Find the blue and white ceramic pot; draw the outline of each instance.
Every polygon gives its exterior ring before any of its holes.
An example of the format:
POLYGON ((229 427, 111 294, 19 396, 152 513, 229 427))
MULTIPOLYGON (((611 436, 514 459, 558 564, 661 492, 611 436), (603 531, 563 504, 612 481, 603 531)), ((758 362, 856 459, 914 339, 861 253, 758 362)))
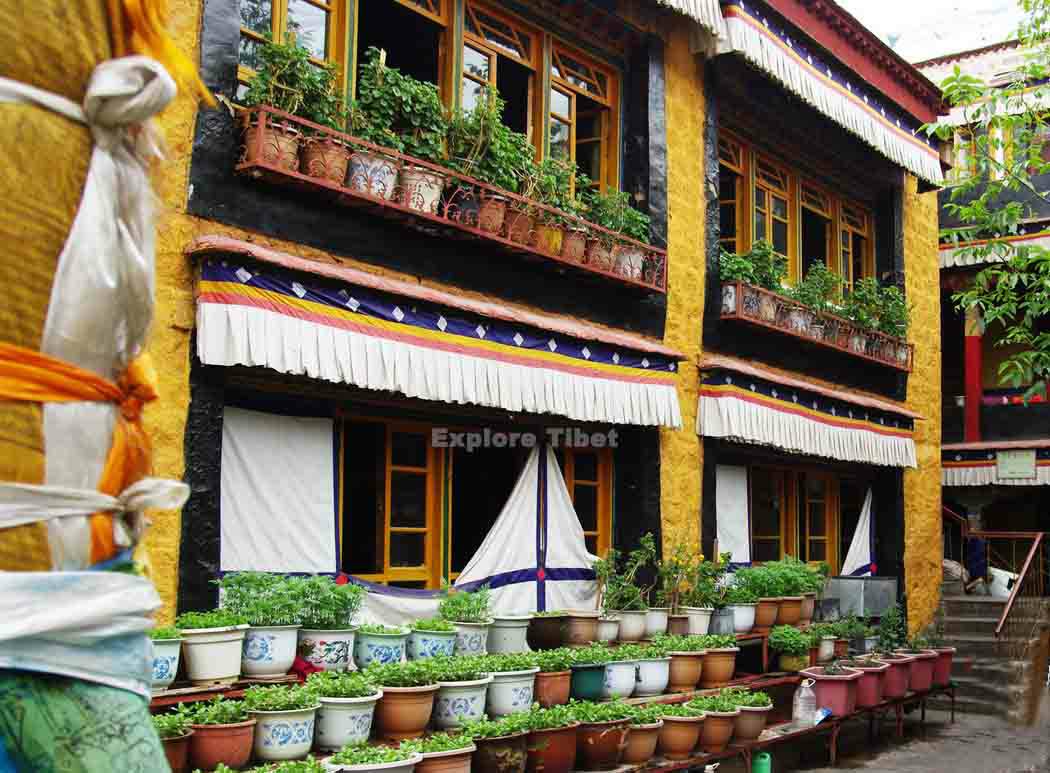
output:
POLYGON ((488 653, 487 644, 491 620, 481 623, 453 622, 457 634, 454 655, 483 655, 488 653))
POLYGON ((267 678, 287 675, 296 657, 299 625, 286 626, 251 626, 246 632, 243 644, 241 670, 243 675, 255 678, 267 678))
POLYGON ((481 679, 457 682, 438 682, 439 687, 435 700, 432 720, 439 729, 459 728, 464 722, 482 718, 485 713, 487 693, 490 685, 494 680, 491 674, 481 679))
POLYGON ((356 765, 342 765, 325 760, 322 764, 327 773, 413 773, 414 769, 423 759, 423 755, 417 753, 404 760, 388 763, 371 763, 356 765))
POLYGON ((669 681, 670 656, 660 658, 639 659, 634 696, 653 696, 662 694, 667 688, 669 681))
POLYGON ((355 638, 355 627, 336 630, 300 629, 298 633, 298 655, 312 665, 323 670, 341 671, 354 669, 352 657, 355 638))
POLYGON ((234 682, 240 677, 242 658, 242 645, 248 626, 244 625, 201 629, 183 629, 183 654, 187 678, 193 685, 205 685, 234 682))
POLYGON ((626 661, 615 661, 606 663, 602 691, 602 698, 626 698, 631 696, 635 690, 637 678, 637 661, 630 660, 626 661))
POLYGON ((407 644, 408 658, 414 660, 443 656, 452 656, 455 652, 455 646, 458 635, 456 631, 445 632, 441 631, 412 631, 409 636, 407 644))
POLYGON ((487 713, 491 716, 498 717, 528 711, 533 701, 535 676, 538 671, 538 666, 526 670, 498 673, 494 673, 492 683, 488 686, 487 713))
POLYGON ((151 686, 153 691, 165 690, 174 680, 179 666, 182 638, 152 640, 153 651, 152 670, 152 681, 151 686))
POLYGON ((398 166, 394 159, 384 155, 356 148, 351 155, 345 184, 352 189, 385 200, 390 200, 394 195, 398 180, 398 166))
POLYGON ((410 631, 406 628, 397 633, 368 633, 358 630, 355 637, 354 648, 354 660, 358 668, 364 668, 373 663, 385 664, 402 662, 405 658, 406 644, 410 631))
POLYGON ((250 716, 257 720, 253 746, 253 755, 256 760, 268 762, 299 759, 303 758, 309 753, 314 741, 315 722, 318 705, 311 708, 287 711, 250 711, 250 716))
POLYGON ((527 632, 531 619, 531 615, 509 616, 495 616, 489 630, 487 648, 489 653, 509 653, 532 652, 527 642, 527 632))
POLYGON ((376 703, 384 693, 380 690, 373 696, 351 698, 319 697, 321 707, 317 710, 316 723, 316 746, 322 751, 335 751, 348 744, 367 741, 370 736, 376 703))

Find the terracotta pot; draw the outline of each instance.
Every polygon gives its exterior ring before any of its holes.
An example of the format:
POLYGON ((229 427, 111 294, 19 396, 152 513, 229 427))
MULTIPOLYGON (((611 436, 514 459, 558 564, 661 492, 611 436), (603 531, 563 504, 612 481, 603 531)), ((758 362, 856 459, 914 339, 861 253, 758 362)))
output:
POLYGON ((571 697, 578 700, 600 700, 604 683, 605 668, 604 664, 574 664, 571 668, 571 683, 570 687, 571 697))
POLYGON ((800 621, 803 625, 811 623, 815 612, 816 598, 816 593, 807 593, 803 595, 800 621))
POLYGON ((564 230, 560 225, 545 223, 537 223, 532 242, 533 246, 544 252, 554 255, 560 255, 564 238, 564 230))
POLYGON ((450 751, 422 754, 422 760, 415 765, 414 773, 471 773, 473 754, 477 747, 471 743, 470 747, 450 751))
POLYGON ((631 725, 628 731, 627 740, 621 760, 624 765, 643 765, 654 755, 663 721, 662 720, 652 724, 642 725, 631 725))
POLYGON ((834 658, 844 658, 849 656, 849 641, 846 639, 835 639, 834 644, 834 658))
POLYGON ((667 633, 671 635, 688 635, 689 631, 689 617, 684 614, 679 615, 669 615, 667 629, 667 633))
POLYGON ((601 269, 611 270, 613 266, 613 250, 611 245, 601 239, 588 239, 586 244, 585 263, 601 269))
POLYGON ((568 773, 572 770, 576 755, 578 722, 566 727, 530 732, 527 737, 527 753, 526 770, 530 773, 568 773))
POLYGON ((378 728, 378 733, 383 739, 398 741, 422 736, 431 716, 435 697, 439 688, 436 684, 417 687, 382 687, 383 695, 376 706, 374 718, 378 728))
POLYGON ((819 647, 814 646, 809 649, 808 656, 808 665, 812 667, 818 665, 818 661, 819 647))
POLYGON ((597 611, 569 611, 566 629, 566 645, 571 646, 584 646, 596 640, 599 614, 597 611))
POLYGON ((886 673, 890 667, 886 662, 877 665, 867 666, 850 666, 863 674, 857 682, 857 694, 856 705, 861 708, 871 708, 882 702, 883 696, 883 685, 886 673))
POLYGON ((659 733, 657 746, 658 752, 668 759, 673 760, 681 760, 690 757, 700 738, 704 717, 687 717, 663 716, 663 726, 659 733))
POLYGON ((700 686, 704 689, 718 688, 726 686, 732 679, 735 669, 735 661, 740 648, 729 648, 713 649, 706 652, 700 686))
POLYGON ((741 711, 737 710, 733 712, 706 712, 701 732, 700 745, 704 752, 708 754, 718 753, 724 751, 733 735, 735 727, 735 722, 741 711))
POLYGON ((192 729, 184 735, 178 737, 161 739, 163 744, 164 752, 172 773, 184 773, 188 760, 189 744, 193 731, 192 729))
POLYGON ((734 738, 737 742, 751 741, 759 738, 767 724, 768 716, 774 707, 739 707, 739 713, 735 719, 734 738))
POLYGON ((533 217, 526 212, 510 207, 505 217, 505 233, 507 238, 515 242, 525 244, 529 243, 533 231, 534 223, 533 217))
POLYGON ((953 658, 957 648, 951 647, 940 647, 933 650, 937 652, 938 656, 934 666, 933 679, 934 686, 945 686, 949 684, 951 680, 953 658))
POLYGON ((903 654, 913 658, 910 664, 908 689, 913 692, 925 692, 932 688, 934 670, 938 656, 938 652, 931 650, 924 650, 919 652, 899 652, 895 654, 903 654))
POLYGON ((618 765, 626 743, 629 724, 628 719, 608 722, 592 723, 581 723, 577 731, 577 756, 580 761, 579 769, 588 771, 610 769, 618 765))
POLYGON ((703 651, 697 652, 674 651, 669 653, 671 658, 669 674, 668 692, 686 692, 694 690, 705 668, 703 651))
POLYGON ((480 202, 478 216, 478 227, 487 232, 499 234, 502 230, 507 210, 507 201, 503 196, 494 195, 483 197, 480 202))
POLYGON ((527 735, 523 732, 511 735, 489 738, 475 739, 476 749, 472 761, 472 773, 524 773, 527 759, 527 735))
POLYGON ((564 629, 566 621, 566 615, 534 616, 530 622, 527 637, 528 644, 533 649, 552 649, 562 646, 564 639, 564 629))
POLYGON ((350 157, 350 151, 344 142, 333 137, 324 135, 304 138, 300 151, 300 170, 303 174, 337 184, 342 185, 345 179, 350 157))
POLYGON ((779 600, 775 598, 761 598, 758 603, 756 609, 754 625, 752 631, 758 634, 768 634, 776 621, 779 607, 779 600))
POLYGON ((222 725, 191 725, 193 732, 189 744, 189 761, 191 767, 212 770, 221 763, 233 768, 238 769, 246 765, 251 756, 256 719, 251 719, 244 722, 222 725))
POLYGON ((536 673, 535 690, 535 700, 544 708, 568 703, 570 695, 571 677, 572 672, 568 670, 559 672, 540 672, 536 673))
POLYGON ((261 129, 258 123, 253 121, 245 131, 245 161, 250 162, 262 162, 287 171, 299 171, 299 156, 300 132, 293 127, 273 123, 274 117, 269 115, 265 129, 261 129), (258 146, 260 131, 262 145, 260 150, 258 146))
POLYGON ((796 673, 810 667, 810 660, 809 655, 792 655, 785 653, 780 653, 778 660, 780 670, 791 673, 796 673))
POLYGON ((586 251, 586 237, 585 232, 579 229, 568 228, 565 232, 562 242, 561 253, 561 257, 576 262, 581 262, 584 258, 586 251))
POLYGON ((802 609, 803 596, 788 596, 780 599, 776 625, 796 625, 800 622, 802 609))
POLYGON ((830 675, 824 674, 824 667, 812 668, 801 672, 803 676, 813 679, 815 683, 813 688, 816 696, 816 708, 826 708, 830 710, 833 716, 840 718, 848 716, 856 710, 857 682, 863 674, 859 671, 845 668, 846 673, 841 675, 830 675))
POLYGON ((888 663, 890 667, 884 674, 882 686, 884 699, 893 699, 903 697, 908 690, 911 657, 899 655, 885 655, 878 658, 881 662, 888 663))

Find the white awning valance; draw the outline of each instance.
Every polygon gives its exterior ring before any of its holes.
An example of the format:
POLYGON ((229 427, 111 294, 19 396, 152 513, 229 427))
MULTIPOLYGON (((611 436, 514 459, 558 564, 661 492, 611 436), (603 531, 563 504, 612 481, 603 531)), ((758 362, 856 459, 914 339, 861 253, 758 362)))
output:
POLYGON ((1050 232, 1043 231, 1032 234, 1021 234, 996 240, 983 240, 954 244, 942 244, 939 253, 940 268, 970 267, 1009 261, 1014 255, 1016 249, 1022 247, 1038 247, 1050 250, 1050 232))
POLYGON ((723 29, 723 19, 719 0, 657 0, 658 4, 671 8, 693 19, 710 32, 716 35, 720 34, 723 29))

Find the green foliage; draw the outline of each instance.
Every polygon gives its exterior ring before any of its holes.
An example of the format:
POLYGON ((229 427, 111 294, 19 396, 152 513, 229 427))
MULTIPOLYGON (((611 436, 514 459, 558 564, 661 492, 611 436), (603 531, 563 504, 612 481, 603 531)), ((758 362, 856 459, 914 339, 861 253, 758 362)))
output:
POLYGON ((811 637, 792 626, 783 625, 773 627, 768 639, 768 646, 775 651, 788 655, 799 656, 807 654, 811 646, 811 637))
POLYGON ((733 713, 737 711, 738 704, 733 696, 724 692, 720 692, 712 695, 698 696, 687 703, 706 712, 733 713))
POLYGON ((602 664, 610 662, 614 659, 614 649, 604 642, 592 642, 591 644, 581 647, 576 648, 573 656, 576 664, 588 665, 593 664, 602 664))
POLYGON ((258 66, 248 85, 242 101, 246 107, 267 105, 302 118, 309 118, 305 106, 307 95, 315 92, 318 87, 316 83, 318 78, 317 69, 310 61, 309 51, 295 43, 294 36, 289 35, 286 43, 276 43, 269 38, 257 47, 258 66))
POLYGON ((754 691, 738 688, 726 688, 722 690, 722 694, 731 698, 732 702, 738 707, 759 708, 772 707, 772 699, 767 693, 759 691, 754 691))
POLYGON ((242 615, 223 609, 205 612, 185 612, 178 616, 175 621, 176 627, 184 631, 213 628, 218 628, 248 624, 248 619, 242 615))
POLYGON ((495 88, 484 87, 471 111, 456 110, 450 118, 448 125, 448 164, 452 169, 511 192, 521 192, 527 181, 538 173, 534 160, 535 150, 527 136, 510 129, 502 122, 505 104, 495 88))
POLYGON ((492 672, 484 657, 436 657, 428 659, 434 680, 442 682, 461 682, 478 680, 483 678, 492 672))
POLYGON ((568 705, 558 705, 547 708, 540 708, 534 707, 527 713, 528 719, 528 726, 530 731, 546 730, 567 727, 578 721, 572 706, 568 705))
POLYGON ((185 714, 176 712, 164 714, 156 714, 152 716, 153 725, 161 739, 170 738, 177 738, 186 735, 189 730, 190 720, 185 714))
POLYGON ((700 717, 704 715, 704 709, 690 702, 678 704, 660 706, 660 713, 661 717, 700 717))
POLYGON ((409 661, 403 663, 371 664, 362 672, 366 678, 375 684, 385 687, 415 687, 435 684, 437 680, 434 667, 428 659, 409 661))
POLYGON ((715 561, 705 560, 701 555, 691 566, 688 574, 687 587, 682 596, 683 606, 720 609, 725 606, 727 589, 726 577, 731 553, 722 553, 715 561))
POLYGON ((540 611, 532 613, 532 617, 537 618, 567 617, 567 612, 563 610, 549 610, 547 611, 540 611))
POLYGON ((635 706, 631 721, 631 725, 650 725, 660 721, 665 712, 665 707, 658 704, 653 705, 635 706))
POLYGON ((619 660, 634 660, 653 659, 666 657, 667 653, 667 648, 661 643, 654 643, 648 644, 635 644, 633 643, 623 644, 614 649, 615 657, 619 660))
POLYGON ((703 558, 679 542, 670 555, 656 561, 657 584, 655 590, 654 606, 669 608, 672 614, 677 614, 682 603, 690 577, 695 574, 697 565, 703 558))
POLYGON ((154 628, 147 632, 148 636, 154 641, 165 640, 178 639, 182 637, 182 631, 178 628, 171 626, 154 628))
POLYGON ((634 707, 620 699, 599 703, 588 701, 582 701, 570 700, 568 707, 576 720, 582 723, 595 723, 608 722, 629 719, 633 717, 634 707))
POLYGON ((832 271, 822 262, 817 262, 811 265, 804 278, 788 291, 789 297, 818 312, 831 312, 841 296, 843 281, 842 277, 837 273, 832 271))
POLYGON ((737 570, 734 575, 736 582, 747 588, 760 598, 777 598, 787 595, 784 574, 768 568, 768 565, 753 567, 746 567, 737 570))
POLYGON ((869 627, 864 621, 855 615, 851 614, 839 621, 838 631, 840 638, 851 639, 856 639, 863 638, 868 635, 869 627))
POLYGON ((633 208, 629 193, 615 190, 603 191, 592 189, 582 194, 586 216, 590 221, 607 229, 644 243, 648 243, 650 222, 649 216, 633 208))
POLYGON ((394 626, 388 626, 380 624, 362 624, 358 629, 359 633, 375 635, 396 635, 405 636, 410 632, 407 629, 394 626))
POLYGON ((758 596, 747 584, 731 585, 726 594, 726 603, 730 605, 739 604, 755 604, 758 600, 758 596))
POLYGON ((763 239, 754 243, 749 252, 735 255, 723 250, 720 255, 720 278, 724 281, 732 281, 739 280, 775 291, 780 293, 782 283, 787 274, 788 266, 787 258, 775 252, 771 244, 763 239))
POLYGON ((906 646, 908 638, 907 626, 904 611, 900 604, 896 604, 882 617, 877 627, 877 634, 878 640, 876 646, 880 652, 892 652, 906 646))
POLYGON ((539 667, 541 672, 552 673, 568 671, 576 660, 576 654, 575 649, 564 647, 547 650, 543 650, 533 653, 534 664, 539 667))
POLYGON ((212 725, 233 724, 246 721, 248 718, 245 703, 240 700, 226 700, 219 695, 209 701, 192 704, 188 703, 180 704, 175 713, 185 716, 191 724, 212 725))
POLYGON ((904 293, 897 286, 889 285, 881 289, 881 312, 879 318, 879 330, 889 335, 900 337, 906 336, 909 324, 910 314, 904 293))
POLYGON ((703 642, 706 649, 720 649, 735 648, 737 644, 736 636, 732 634, 707 634, 699 637, 703 642))
POLYGON ((221 608, 244 618, 251 624, 257 626, 298 625, 300 618, 300 598, 293 579, 281 575, 255 571, 228 573, 216 582, 222 592, 221 608))
POLYGON ((486 671, 492 673, 504 673, 527 670, 536 667, 534 656, 531 652, 523 653, 503 653, 483 655, 476 658, 486 671))
POLYGON ((354 698, 372 696, 377 694, 377 687, 363 674, 359 672, 339 671, 320 671, 312 674, 307 678, 306 686, 315 692, 318 697, 339 698, 354 698))
POLYGON ((410 759, 416 752, 406 747, 372 746, 366 740, 345 746, 328 760, 329 762, 344 765, 375 765, 400 761, 410 759))
POLYGON ((317 695, 313 688, 294 685, 278 685, 266 686, 257 685, 246 688, 243 701, 248 712, 288 711, 312 708, 318 706, 317 695))
POLYGON ((420 739, 412 739, 400 742, 399 748, 415 753, 428 754, 453 751, 470 748, 473 744, 472 738, 465 734, 451 734, 444 732, 430 734, 420 739))
POLYGON ((814 623, 809 629, 809 633, 817 640, 828 637, 839 638, 839 623, 831 622, 814 623))
MULTIPOLYGON (((304 760, 285 761, 267 764, 248 769, 243 773, 326 773, 326 769, 323 764, 315 759, 312 755, 308 755, 304 760)), ((232 768, 220 763, 212 773, 236 773, 232 768)), ((203 773, 198 770, 193 773, 203 773)))
POLYGON ((738 254, 729 252, 720 247, 719 264, 720 279, 725 282, 741 281, 753 285, 757 284, 754 264, 748 254, 738 254))
POLYGON ((529 730, 529 712, 512 714, 496 720, 486 718, 465 722, 461 731, 473 739, 494 738, 524 733, 529 730))
POLYGON ((855 282, 852 290, 844 301, 843 308, 845 317, 857 325, 867 330, 875 330, 879 329, 882 310, 882 290, 876 278, 866 277, 855 282))
POLYGON ((655 538, 649 533, 640 538, 639 547, 632 549, 625 558, 616 549, 610 548, 605 557, 595 562, 593 566, 599 586, 599 603, 603 613, 609 614, 619 611, 639 611, 648 608, 645 600, 647 589, 639 586, 638 573, 655 560, 656 556, 655 538))
POLYGON ((491 621, 490 610, 491 591, 486 584, 474 591, 449 591, 439 604, 438 613, 441 618, 452 622, 469 623, 485 623, 491 621))
POLYGON ((454 625, 449 621, 439 618, 432 618, 428 619, 418 619, 412 622, 409 627, 414 631, 419 631, 445 633, 454 633, 456 630, 454 625))
POLYGON ((365 588, 352 582, 339 585, 332 578, 317 575, 303 578, 289 578, 291 592, 296 595, 299 608, 299 620, 305 629, 336 630, 348 628, 359 611, 367 594, 365 588))

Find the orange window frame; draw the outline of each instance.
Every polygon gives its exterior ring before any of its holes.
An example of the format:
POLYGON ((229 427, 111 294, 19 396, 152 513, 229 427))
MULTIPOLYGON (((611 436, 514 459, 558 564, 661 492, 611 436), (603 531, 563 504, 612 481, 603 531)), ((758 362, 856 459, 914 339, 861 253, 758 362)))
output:
POLYGON ((570 497, 575 507, 577 486, 596 488, 596 529, 590 530, 584 529, 584 537, 593 537, 595 544, 595 555, 604 556, 611 545, 612 501, 612 484, 613 470, 612 451, 607 448, 586 450, 565 448, 563 474, 570 497), (583 478, 577 474, 577 455, 590 452, 596 456, 596 478, 583 478))
POLYGON ((724 167, 735 176, 733 198, 723 199, 721 195, 721 184, 719 188, 719 209, 728 204, 734 206, 735 237, 720 237, 719 241, 723 248, 730 252, 736 253, 745 252, 744 245, 751 245, 748 210, 749 164, 748 153, 744 145, 736 137, 722 132, 718 141, 720 167, 724 167))
MULTIPOLYGON (((758 541, 779 541, 780 559, 790 555, 814 564, 826 561, 835 573, 839 568, 839 537, 841 517, 839 493, 839 476, 824 470, 776 466, 759 465, 749 470, 749 479, 755 469, 761 469, 771 474, 776 481, 780 500, 780 513, 781 519, 779 535, 751 535, 752 546, 758 541), (800 519, 809 518, 809 503, 818 501, 816 497, 810 500, 804 487, 807 476, 822 481, 823 492, 819 501, 824 505, 824 534, 814 538, 810 537, 807 528, 805 544, 800 519), (810 542, 825 542, 825 559, 810 559, 810 542), (801 503, 803 511, 798 511, 801 503)), ((752 496, 749 482, 749 497, 752 496)))
POLYGON ((804 267, 810 256, 802 254, 803 245, 801 236, 803 217, 803 211, 807 210, 827 220, 824 250, 825 265, 831 270, 838 272, 836 261, 837 254, 836 247, 836 198, 821 185, 800 178, 798 184, 799 208, 799 273, 801 279, 805 272, 804 267))
POLYGON ((875 276, 874 255, 874 234, 873 217, 867 209, 846 201, 840 201, 838 207, 838 241, 836 253, 840 263, 836 270, 843 276, 845 287, 851 289, 857 280, 875 276), (859 236, 864 240, 863 244, 864 254, 860 256, 861 268, 861 276, 855 276, 854 265, 858 256, 854 254, 853 236, 859 236))
POLYGON ((766 224, 765 234, 761 237, 773 245, 773 232, 774 222, 783 223, 786 231, 786 252, 780 254, 787 258, 789 263, 789 276, 797 279, 799 274, 799 263, 797 252, 799 218, 797 214, 796 195, 796 178, 787 168, 756 152, 752 166, 752 182, 751 186, 753 201, 750 221, 752 230, 752 243, 760 238, 757 225, 759 212, 764 215, 766 224), (784 216, 775 214, 774 197, 785 201, 784 216), (760 198, 764 200, 764 205, 760 202, 760 198))

